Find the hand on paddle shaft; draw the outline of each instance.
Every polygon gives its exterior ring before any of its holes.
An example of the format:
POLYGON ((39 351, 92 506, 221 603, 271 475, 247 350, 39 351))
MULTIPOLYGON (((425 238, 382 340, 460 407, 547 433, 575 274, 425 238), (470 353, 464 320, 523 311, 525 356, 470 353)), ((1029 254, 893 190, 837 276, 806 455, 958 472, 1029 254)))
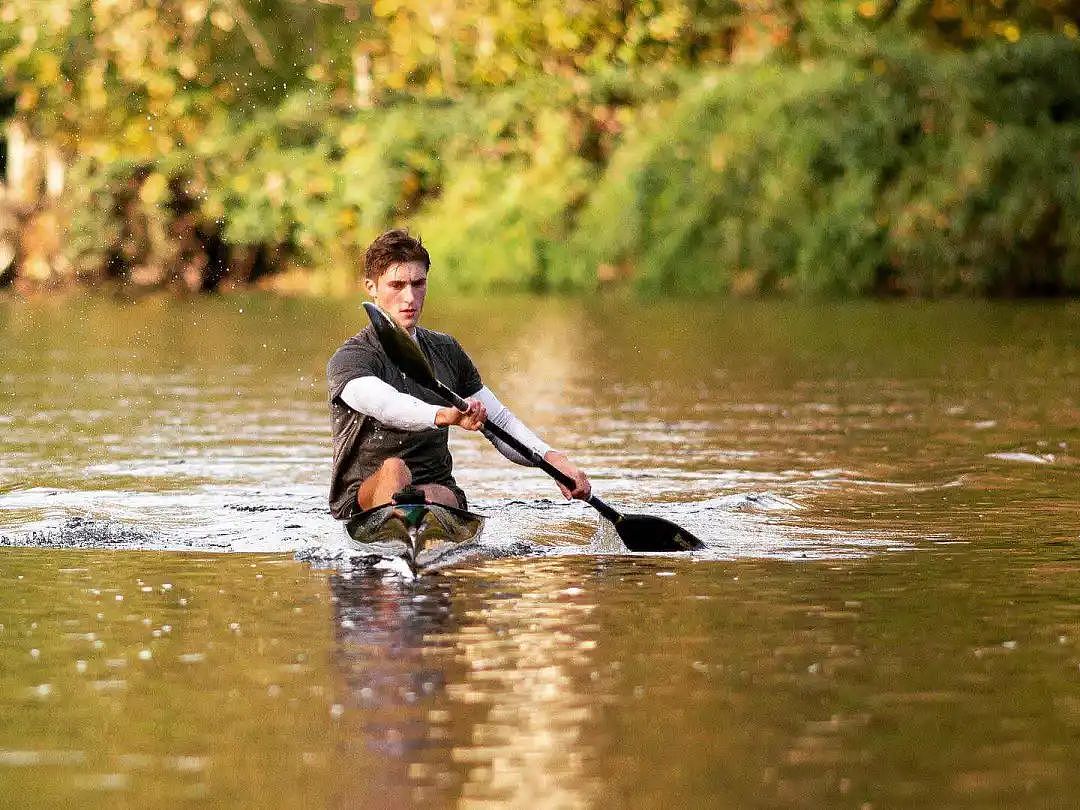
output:
POLYGON ((555 481, 566 499, 576 498, 585 501, 591 496, 591 484, 586 474, 570 461, 566 455, 558 451, 550 450, 544 455, 544 459, 553 466, 567 475, 574 480, 575 486, 572 490, 559 481, 555 481))
POLYGON ((467 399, 468 410, 463 411, 453 407, 441 408, 437 413, 435 421, 437 426, 445 426, 454 425, 470 431, 476 431, 482 428, 487 418, 487 413, 483 404, 474 399, 467 399))
MULTIPOLYGON (((591 495, 591 485, 586 474, 570 461, 566 455, 558 451, 550 450, 544 456, 544 460, 574 480, 574 487, 570 488, 561 482, 556 482, 564 497, 568 499, 575 498, 586 501, 591 495)), ((467 410, 463 411, 453 407, 442 408, 437 412, 436 425, 443 426, 455 425, 466 430, 475 431, 483 427, 487 419, 486 410, 482 403, 474 399, 466 399, 467 410)))

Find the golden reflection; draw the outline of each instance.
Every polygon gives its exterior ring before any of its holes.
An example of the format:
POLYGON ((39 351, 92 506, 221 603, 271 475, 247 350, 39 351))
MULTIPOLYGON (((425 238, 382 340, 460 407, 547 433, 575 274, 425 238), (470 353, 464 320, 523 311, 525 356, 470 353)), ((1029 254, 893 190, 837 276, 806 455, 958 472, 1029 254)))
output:
POLYGON ((453 635, 453 657, 465 668, 463 681, 447 685, 448 696, 453 703, 483 705, 484 718, 473 726, 470 740, 453 748, 453 760, 469 767, 461 792, 463 806, 498 804, 521 807, 542 798, 546 807, 587 807, 598 786, 586 777, 586 763, 592 752, 583 735, 583 728, 593 717, 596 696, 583 691, 581 675, 590 664, 589 651, 596 645, 589 619, 594 607, 587 592, 565 586, 565 572, 531 568, 513 577, 504 572, 503 588, 522 588, 514 598, 501 594, 483 599, 480 605, 464 614, 468 631, 453 635))
POLYGON ((588 622, 594 607, 586 590, 567 586, 567 574, 556 565, 534 561, 524 570, 521 563, 490 563, 471 571, 405 583, 366 576, 331 578, 337 609, 339 671, 343 674, 349 704, 359 710, 356 720, 367 750, 380 754, 385 762, 377 769, 385 802, 433 801, 468 807, 522 807, 541 801, 545 807, 588 807, 599 788, 586 767, 593 753, 583 729, 593 720, 597 697, 589 688, 590 651, 596 647, 595 626, 588 622))

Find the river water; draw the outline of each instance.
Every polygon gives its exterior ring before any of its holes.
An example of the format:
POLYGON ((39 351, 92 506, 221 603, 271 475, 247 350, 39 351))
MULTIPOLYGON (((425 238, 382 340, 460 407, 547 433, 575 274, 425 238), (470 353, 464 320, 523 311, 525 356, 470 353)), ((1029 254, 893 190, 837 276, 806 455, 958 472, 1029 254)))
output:
POLYGON ((503 402, 591 473, 596 491, 615 506, 670 517, 705 539, 707 550, 689 555, 628 555, 582 504, 565 504, 544 475, 509 464, 477 435, 453 437, 458 479, 489 523, 478 547, 455 564, 410 582, 389 571, 350 566, 341 528, 325 514, 329 433, 322 369, 331 351, 364 324, 359 302, 236 297, 191 300, 0 302, 0 667, 0 793, 11 806, 219 804, 225 806, 704 807, 1075 806, 1080 792, 1080 340, 1080 307, 1074 304, 709 302, 452 297, 434 288, 424 323, 457 335, 503 402))

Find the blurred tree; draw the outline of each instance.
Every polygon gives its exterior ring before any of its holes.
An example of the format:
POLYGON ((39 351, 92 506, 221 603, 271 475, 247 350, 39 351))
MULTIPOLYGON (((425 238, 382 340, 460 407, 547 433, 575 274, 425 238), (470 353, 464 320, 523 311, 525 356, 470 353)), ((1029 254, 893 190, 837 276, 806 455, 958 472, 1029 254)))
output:
POLYGON ((224 114, 243 115, 278 104, 287 94, 318 80, 311 67, 348 53, 347 28, 341 24, 349 14, 348 6, 277 0, 8 0, 0 11, 0 64, 6 88, 17 97, 17 113, 30 123, 36 135, 56 140, 73 153, 131 157, 164 154, 197 141, 209 121, 224 114))
POLYGON ((374 0, 373 11, 379 21, 383 40, 373 54, 377 72, 390 89, 412 86, 430 93, 448 93, 463 87, 504 85, 540 72, 550 75, 598 74, 643 64, 662 68, 698 62, 726 62, 730 54, 732 34, 740 19, 740 4, 734 0, 374 0))
POLYGON ((924 32, 939 42, 968 48, 985 40, 999 38, 1014 43, 1026 34, 1041 32, 1058 32, 1076 38, 1080 21, 1080 0, 863 0, 855 5, 861 17, 883 21, 898 18, 914 29, 924 32))
MULTIPOLYGON (((1079 0, 206 0, 6 0, 0 7, 0 98, 13 100, 0 111, 29 153, 36 138, 55 165, 70 164, 69 181, 34 184, 63 190, 64 216, 37 217, 65 229, 55 240, 69 255, 54 266, 163 284, 182 276, 189 287, 213 288, 233 266, 245 279, 264 274, 274 261, 349 265, 365 240, 382 228, 409 220, 436 234, 463 282, 577 286, 594 282, 597 270, 565 255, 567 243, 617 277, 636 261, 656 287, 723 289, 738 279, 694 278, 678 259, 692 249, 737 263, 764 288, 783 284, 794 266, 801 286, 859 291, 901 278, 884 256, 884 228, 870 211, 904 165, 920 168, 921 152, 898 150, 889 166, 874 164, 884 138, 940 134, 946 104, 964 104, 977 91, 1033 112, 1024 132, 1046 116, 1056 125, 1071 121, 1075 89, 1062 57, 1075 50, 1079 0), (879 80, 897 50, 927 57, 904 61, 915 89, 879 80), (796 176, 813 191, 791 211, 783 204, 796 176), (833 184, 832 164, 871 155, 833 184), (827 283, 816 269, 828 257, 842 256, 827 283), (709 118, 710 92, 721 84, 723 105, 709 118), (829 216, 804 219, 797 234, 794 217, 818 210, 829 216), (780 156, 793 174, 766 172, 780 156), (998 45, 1009 50, 986 62, 981 55, 998 45), (584 227, 619 242, 602 246, 584 227), (717 253, 744 243, 747 255, 717 253), (801 159, 836 152, 837 160, 801 159)), ((999 141, 1001 178, 1035 165, 1035 157, 1019 160, 1020 143, 1056 143, 1035 175, 1044 192, 1073 136, 1041 140, 1028 133, 999 141)), ((1034 241, 1067 228, 1068 194, 1028 229, 1034 241)), ((966 127, 1013 126, 1007 109, 994 109, 941 136, 963 144, 966 127)), ((926 222, 897 204, 916 244, 930 244, 926 222)), ((974 238, 966 256, 1006 255, 992 250, 974 238)), ((1013 265, 1002 265, 1000 289, 1007 289, 1013 265)))

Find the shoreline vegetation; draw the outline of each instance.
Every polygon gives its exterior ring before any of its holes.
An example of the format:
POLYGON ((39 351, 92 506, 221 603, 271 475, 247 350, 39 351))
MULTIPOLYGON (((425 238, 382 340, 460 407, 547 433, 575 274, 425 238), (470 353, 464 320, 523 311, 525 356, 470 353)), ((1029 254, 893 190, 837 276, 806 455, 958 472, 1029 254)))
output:
POLYGON ((1076 296, 1080 290, 1080 3, 1054 0, 1023 2, 693 2, 689 0, 500 3, 467 0, 435 6, 423 0, 321 3, 190 0, 54 0, 8 4, 0 14, 0 120, 5 183, 0 184, 0 287, 27 294, 82 286, 208 292, 248 286, 320 295, 352 289, 363 246, 388 227, 407 226, 430 246, 446 285, 466 290, 578 291, 616 285, 649 294, 804 294, 850 296, 1076 296))

